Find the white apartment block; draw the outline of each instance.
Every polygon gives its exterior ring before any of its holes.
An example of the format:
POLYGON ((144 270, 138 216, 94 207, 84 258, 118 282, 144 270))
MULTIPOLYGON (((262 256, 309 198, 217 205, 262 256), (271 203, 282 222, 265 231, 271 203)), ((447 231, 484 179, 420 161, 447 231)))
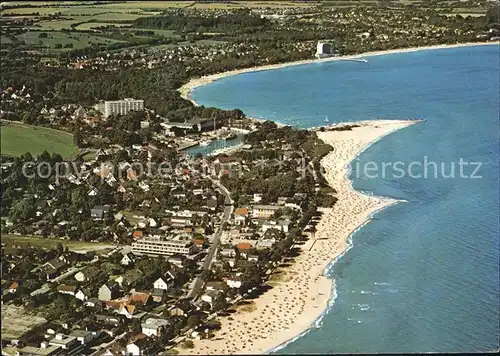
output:
POLYGON ((139 240, 132 243, 132 252, 137 255, 151 255, 155 256, 162 255, 166 256, 171 255, 177 254, 186 255, 192 254, 196 252, 196 247, 189 241, 168 240, 157 237, 148 237, 139 240))
POLYGON ((144 109, 144 100, 138 100, 131 98, 126 98, 122 100, 110 101, 105 101, 103 110, 104 116, 106 118, 113 114, 118 114, 122 115, 126 114, 130 111, 140 111, 144 109))
POLYGON ((332 45, 329 43, 322 42, 318 42, 317 44, 317 48, 315 56, 317 58, 321 58, 333 56, 332 45))

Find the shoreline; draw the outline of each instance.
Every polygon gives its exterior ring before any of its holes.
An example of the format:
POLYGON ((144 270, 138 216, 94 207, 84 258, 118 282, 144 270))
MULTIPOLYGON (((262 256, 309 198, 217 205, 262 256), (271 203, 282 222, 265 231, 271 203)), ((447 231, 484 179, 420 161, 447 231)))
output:
MULTIPOLYGON (((335 279, 326 276, 338 260, 347 253, 352 246, 352 236, 370 222, 375 214, 391 206, 406 201, 372 195, 355 190, 349 177, 350 172, 349 167, 351 162, 372 145, 391 133, 420 122, 422 120, 371 120, 373 121, 343 122, 334 126, 353 125, 360 125, 349 131, 332 131, 316 132, 319 138, 334 147, 334 151, 325 156, 321 161, 327 183, 337 191, 338 200, 334 207, 321 209, 324 213, 319 221, 314 239, 310 239, 302 246, 303 250, 291 266, 281 270, 280 280, 276 282, 271 279, 269 283, 273 288, 255 300, 252 311, 239 311, 231 316, 231 322, 227 317, 221 318, 221 329, 213 340, 194 340, 194 349, 182 349, 179 353, 192 354, 267 354, 281 349, 308 333, 311 329, 320 327, 324 316, 335 303, 336 298, 335 279)), ((369 52, 353 55, 320 59, 314 59, 235 70, 192 79, 178 90, 183 98, 199 106, 190 96, 194 89, 232 75, 280 68, 311 63, 347 60, 365 57, 428 50, 487 45, 498 45, 498 42, 480 42, 408 48, 369 52)))
MULTIPOLYGON (((323 213, 316 228, 316 234, 301 246, 302 250, 291 266, 281 269, 278 280, 271 278, 269 284, 274 287, 253 301, 253 311, 239 311, 231 315, 231 319, 224 317, 219 318, 222 327, 214 339, 194 340, 194 349, 182 349, 181 353, 194 354, 256 354, 269 353, 281 348, 306 334, 311 329, 320 325, 322 318, 334 304, 334 279, 326 276, 328 270, 352 247, 352 235, 360 229, 372 219, 373 215, 388 207, 405 201, 395 199, 368 195, 354 189, 349 178, 351 162, 370 146, 391 133, 420 122, 412 120, 375 120, 355 122, 359 126, 347 131, 333 131, 317 132, 319 139, 333 146, 334 150, 324 157, 321 161, 327 183, 337 191, 338 202, 331 208, 321 208, 323 213)), ((340 125, 348 125, 354 123, 343 123, 340 125)))
MULTIPOLYGON (((366 52, 358 54, 324 58, 320 59, 309 59, 291 62, 282 63, 258 66, 228 71, 191 79, 177 90, 182 98, 191 102, 196 106, 200 106, 191 96, 193 90, 200 87, 230 76, 253 72, 277 69, 300 65, 337 61, 343 61, 367 57, 420 51, 441 49, 467 47, 471 46, 498 45, 500 41, 493 41, 491 42, 472 42, 452 44, 447 44, 417 47, 413 47, 387 50, 366 52)), ((258 121, 265 121, 265 119, 249 118, 258 121)))

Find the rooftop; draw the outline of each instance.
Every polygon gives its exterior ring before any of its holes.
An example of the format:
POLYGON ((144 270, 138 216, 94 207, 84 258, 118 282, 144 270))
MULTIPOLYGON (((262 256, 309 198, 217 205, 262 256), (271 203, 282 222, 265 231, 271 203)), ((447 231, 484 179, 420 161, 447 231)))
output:
POLYGON ((147 328, 155 329, 159 327, 169 325, 170 323, 171 322, 165 319, 147 318, 141 325, 142 327, 147 328))
POLYGON ((92 333, 91 331, 83 330, 73 330, 70 335, 70 336, 77 337, 84 337, 88 335, 91 335, 92 333))
POLYGON ((50 345, 44 348, 39 347, 41 348, 31 346, 27 346, 19 350, 20 354, 23 355, 50 355, 55 352, 62 347, 58 345, 50 345))
POLYGON ((268 210, 278 210, 282 208, 282 207, 274 205, 253 205, 253 209, 268 210))
POLYGON ((234 212, 235 215, 239 215, 244 216, 248 215, 248 209, 246 208, 237 208, 234 212))
POLYGON ((54 344, 64 346, 62 345, 66 345, 76 340, 76 337, 62 334, 56 334, 56 336, 50 340, 49 339, 49 344, 54 344))

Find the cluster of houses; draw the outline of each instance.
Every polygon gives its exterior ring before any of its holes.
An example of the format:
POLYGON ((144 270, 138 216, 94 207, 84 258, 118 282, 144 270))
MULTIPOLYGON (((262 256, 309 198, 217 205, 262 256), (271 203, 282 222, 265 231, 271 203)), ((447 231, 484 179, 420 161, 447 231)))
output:
MULTIPOLYGON (((46 197, 38 196, 36 218, 22 227, 30 234, 42 236, 44 227, 59 216, 64 216, 58 206, 57 191, 66 180, 72 185, 84 187, 89 200, 95 201, 101 194, 99 185, 95 185, 95 177, 106 183, 117 193, 122 193, 124 201, 132 201, 140 194, 147 197, 137 202, 137 211, 129 213, 117 212, 109 216, 115 206, 107 204, 94 204, 90 210, 90 216, 96 223, 103 222, 106 217, 117 223, 117 227, 122 229, 124 234, 131 236, 136 229, 151 229, 151 235, 162 234, 171 229, 185 229, 187 233, 195 232, 204 233, 199 226, 194 226, 193 221, 198 221, 201 216, 208 215, 211 224, 217 223, 218 193, 203 182, 204 178, 195 170, 186 168, 186 164, 179 164, 174 168, 168 167, 162 171, 153 164, 147 165, 151 158, 157 158, 162 151, 151 145, 135 145, 129 148, 115 147, 98 150, 95 154, 95 160, 86 161, 48 184, 46 197), (160 202, 153 192, 168 189, 169 205, 158 217, 153 218, 148 213, 152 205, 160 202), (121 161, 116 166, 107 159, 112 160, 113 155, 123 150, 127 152, 129 159, 121 161), (195 200, 199 205, 196 212, 182 207, 188 205, 195 200), (191 231, 189 227, 199 228, 191 231), (190 188, 185 188, 188 183, 190 188)), ((71 222, 62 218, 48 235, 62 236, 55 228, 62 231, 71 231, 74 227, 71 222)), ((1 221, 8 228, 14 229, 10 220, 6 218, 1 221)), ((1 167, 9 169, 8 162, 1 167)), ((11 234, 19 231, 11 230, 11 234)), ((119 238, 114 232, 115 239, 119 238)))
POLYGON ((300 214, 301 208, 296 203, 303 197, 299 192, 294 198, 281 197, 276 204, 272 205, 257 204, 262 200, 262 194, 255 194, 253 198, 253 204, 235 209, 226 231, 222 235, 220 248, 213 267, 220 268, 227 263, 233 271, 221 281, 215 281, 207 282, 205 286, 205 292, 200 299, 212 305, 218 300, 225 297, 225 293, 229 289, 238 290, 242 285, 241 273, 236 268, 241 262, 250 262, 255 263, 259 261, 259 251, 272 248, 275 243, 286 237, 290 230, 293 221, 280 213, 286 209, 296 209, 300 214), (279 218, 274 217, 279 214, 279 218))
POLYGON ((220 56, 224 56, 235 52, 239 57, 252 54, 258 47, 257 45, 240 43, 236 44, 220 42, 214 42, 209 45, 200 44, 196 46, 180 45, 160 51, 156 51, 132 49, 128 50, 126 49, 119 52, 110 53, 104 56, 94 58, 86 56, 77 57, 76 61, 68 64, 67 68, 80 69, 88 68, 113 71, 127 67, 146 68, 150 69, 162 65, 170 63, 178 63, 187 62, 193 60, 214 61, 220 56))
POLYGON ((38 355, 42 356, 63 355, 77 355, 82 353, 86 347, 100 336, 100 332, 76 329, 67 334, 57 332, 52 328, 47 328, 44 337, 44 341, 40 342, 39 346, 28 346, 18 342, 14 343, 17 348, 17 355, 22 356, 27 356, 38 355))
MULTIPOLYGON (((67 333, 57 332, 52 328, 47 328, 43 336, 44 340, 35 346, 31 345, 27 345, 17 340, 12 342, 11 347, 5 347, 5 350, 12 349, 17 356, 46 356, 69 355, 98 354, 105 356, 138 356, 146 354, 151 351, 151 341, 150 337, 160 335, 162 330, 170 325, 165 319, 147 318, 141 325, 142 333, 130 334, 125 346, 121 346, 117 343, 111 343, 110 347, 106 347, 110 338, 107 333, 99 330, 89 330, 75 329, 67 333)), ((5 354, 9 354, 7 350, 5 354)))
MULTIPOLYGON (((202 299, 197 303, 191 300, 183 301, 176 293, 185 280, 180 277, 183 273, 183 268, 173 265, 159 277, 153 280, 145 291, 129 287, 145 277, 134 265, 140 257, 122 251, 119 264, 127 267, 127 272, 113 277, 93 292, 89 282, 94 272, 90 265, 103 258, 106 262, 107 257, 97 257, 83 267, 77 267, 66 259, 64 255, 44 263, 37 268, 46 275, 47 284, 29 295, 33 297, 38 294, 60 294, 80 300, 83 307, 90 312, 88 316, 92 321, 84 331, 66 324, 62 326, 64 330, 57 333, 52 329, 47 329, 44 339, 37 347, 32 343, 28 346, 18 340, 11 341, 18 355, 53 355, 88 354, 100 349, 104 355, 143 355, 151 346, 151 337, 158 339, 173 325, 173 318, 185 318, 201 309, 202 299), (118 347, 115 342, 108 348, 108 341, 121 338, 124 331, 128 330, 133 323, 138 323, 140 328, 124 347, 118 347), (93 347, 91 352, 83 351, 86 347, 93 347), (48 284, 58 285, 52 289, 48 284)), ((23 281, 17 279, 3 292, 16 296, 23 281)), ((82 320, 75 320, 75 325, 79 326, 82 320)))

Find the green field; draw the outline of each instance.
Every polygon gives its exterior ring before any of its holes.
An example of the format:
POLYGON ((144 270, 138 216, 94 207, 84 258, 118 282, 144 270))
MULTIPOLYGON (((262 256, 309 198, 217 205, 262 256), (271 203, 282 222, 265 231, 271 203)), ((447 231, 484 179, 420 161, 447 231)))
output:
POLYGON ((174 32, 176 32, 174 30, 160 29, 152 29, 142 28, 130 27, 126 27, 128 28, 123 28, 123 30, 135 32, 133 31, 150 31, 154 32, 155 35, 159 36, 175 38, 179 38, 180 36, 175 34, 174 32))
POLYGON ((59 13, 64 17, 74 17, 76 21, 82 16, 99 16, 106 15, 111 17, 114 19, 122 19, 126 20, 133 19, 143 16, 150 16, 156 14, 156 12, 149 12, 139 8, 129 8, 113 7, 109 8, 102 6, 78 6, 66 7, 62 6, 58 7, 32 8, 14 8, 1 11, 4 16, 14 15, 34 14, 38 13, 41 16, 53 15, 59 13))
POLYGON ((115 3, 117 4, 110 3, 99 6, 107 9, 126 9, 130 10, 151 9, 177 8, 187 7, 191 6, 196 2, 192 1, 132 1, 125 3, 115 3))
POLYGON ((13 43, 12 42, 12 41, 9 37, 5 36, 1 36, 0 41, 0 45, 3 44, 13 43))
POLYGON ((3 122, 0 128, 1 144, 1 154, 19 156, 29 151, 33 155, 41 154, 45 149, 50 153, 58 153, 66 158, 72 156, 77 152, 77 148, 73 142, 73 136, 69 133, 42 127, 36 127, 15 123, 9 123, 5 125, 3 122))
POLYGON ((268 7, 272 8, 295 7, 299 7, 314 6, 321 2, 319 1, 304 2, 284 1, 236 1, 229 3, 220 2, 206 3, 201 3, 194 1, 167 1, 163 2, 159 1, 133 1, 125 3, 109 4, 102 5, 99 7, 111 8, 134 9, 153 9, 176 8, 190 7, 195 8, 223 9, 238 8, 264 8, 268 7))
POLYGON ((99 27, 111 26, 112 27, 127 27, 132 25, 130 24, 111 23, 107 22, 89 22, 78 25, 76 28, 78 30, 90 30, 99 27))
POLYGON ((97 243, 80 241, 66 240, 62 240, 54 238, 45 238, 33 236, 22 236, 2 233, 2 242, 7 249, 16 246, 29 246, 47 249, 56 249, 58 242, 70 250, 78 252, 87 251, 103 251, 113 249, 115 245, 103 243, 97 243))
MULTIPOLYGON (((30 31, 16 36, 17 40, 23 41, 27 44, 33 46, 38 46, 45 48, 54 49, 57 44, 64 46, 68 44, 72 44, 71 49, 76 49, 88 47, 92 44, 111 44, 123 41, 102 37, 95 35, 84 33, 48 31, 46 32, 47 36, 46 38, 41 38, 39 37, 42 32, 34 31, 30 31)), ((65 48, 61 48, 63 51, 65 48)))

